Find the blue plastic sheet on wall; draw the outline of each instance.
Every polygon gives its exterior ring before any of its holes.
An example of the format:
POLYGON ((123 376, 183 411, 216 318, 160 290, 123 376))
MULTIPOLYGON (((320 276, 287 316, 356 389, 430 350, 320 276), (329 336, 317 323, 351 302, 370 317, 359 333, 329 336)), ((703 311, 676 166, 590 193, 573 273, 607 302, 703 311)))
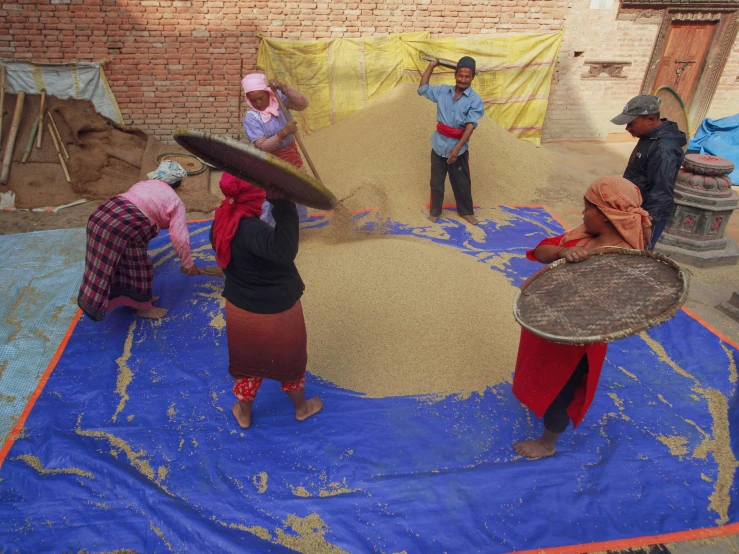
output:
MULTIPOLYGON (((34 552, 135 550, 141 552, 195 551, 200 552, 506 552, 676 532, 736 521, 736 351, 682 311, 666 325, 611 344, 596 399, 581 426, 564 434, 556 456, 539 462, 522 459, 510 448, 513 442, 538 435, 542 425, 513 398, 509 382, 470 396, 367 398, 309 375, 308 386, 325 401, 325 411, 304 423, 296 423, 277 382, 265 382, 257 403, 254 425, 244 432, 234 423, 224 330, 216 323, 221 313, 218 279, 184 277, 164 234, 151 243, 156 268, 155 291, 171 314, 160 322, 136 319, 121 309, 99 324, 82 320, 0 472, 0 551, 34 552)), ((474 235, 461 222, 444 221, 444 234, 390 222, 390 232, 432 241, 484 260, 486 253, 508 260, 500 269, 515 286, 540 266, 520 257, 543 237, 561 232, 561 227, 541 208, 508 208, 505 223, 486 222, 474 235)), ((190 224, 196 259, 213 259, 207 240, 208 223, 190 224)), ((315 218, 303 231, 326 223, 315 218)))

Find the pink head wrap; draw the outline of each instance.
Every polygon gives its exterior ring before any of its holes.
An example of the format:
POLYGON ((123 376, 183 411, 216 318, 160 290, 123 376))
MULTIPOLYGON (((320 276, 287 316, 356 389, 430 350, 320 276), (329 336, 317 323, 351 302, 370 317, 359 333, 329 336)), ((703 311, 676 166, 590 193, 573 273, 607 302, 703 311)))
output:
POLYGON ((279 113, 279 105, 274 92, 268 85, 265 75, 257 72, 246 76, 242 81, 242 87, 245 95, 250 92, 261 91, 267 92, 271 98, 268 107, 262 111, 256 110, 246 96, 246 101, 250 108, 260 114, 263 123, 267 123, 273 117, 278 117, 279 113))

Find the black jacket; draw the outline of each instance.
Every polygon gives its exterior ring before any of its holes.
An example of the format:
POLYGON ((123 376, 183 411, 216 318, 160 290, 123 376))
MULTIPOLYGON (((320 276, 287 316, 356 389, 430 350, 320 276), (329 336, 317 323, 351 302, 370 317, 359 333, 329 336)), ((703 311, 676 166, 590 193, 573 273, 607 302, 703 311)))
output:
POLYGON ((686 136, 677 126, 674 122, 663 119, 662 125, 641 137, 632 153, 628 164, 623 176, 638 186, 641 192, 643 200, 642 206, 652 217, 654 222, 669 217, 673 206, 674 188, 679 169, 682 163, 684 155, 682 148, 687 142, 686 136))
POLYGON ((287 200, 270 200, 273 206, 272 213, 276 224, 274 229, 258 218, 242 218, 238 230, 231 243, 231 260, 225 271, 225 285, 223 295, 227 300, 239 308, 250 312, 262 314, 273 314, 285 311, 293 307, 303 294, 304 286, 294 262, 298 252, 299 232, 299 220, 296 205, 287 200))

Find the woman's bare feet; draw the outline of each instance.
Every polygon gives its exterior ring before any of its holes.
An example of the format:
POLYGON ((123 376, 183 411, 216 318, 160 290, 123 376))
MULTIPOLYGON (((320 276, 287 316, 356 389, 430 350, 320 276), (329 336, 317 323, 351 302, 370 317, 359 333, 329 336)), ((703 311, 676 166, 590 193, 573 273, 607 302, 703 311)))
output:
POLYGON ((136 312, 137 316, 157 320, 163 318, 168 312, 168 310, 163 308, 157 307, 153 307, 148 310, 137 310, 136 312))
POLYGON ((438 221, 439 217, 437 216, 428 215, 427 218, 430 222, 435 223, 438 221))
POLYGON ((309 400, 307 400, 302 408, 298 409, 296 407, 296 419, 299 421, 303 421, 316 414, 322 410, 323 406, 322 401, 318 397, 314 397, 309 400))
POLYGON ((473 225, 479 225, 479 221, 477 219, 474 215, 465 215, 461 217, 469 223, 473 225))
POLYGON ((556 451, 556 443, 561 433, 555 433, 546 429, 541 437, 535 440, 524 441, 514 444, 513 449, 520 455, 532 459, 542 458, 552 456, 556 451))
POLYGON ((514 444, 514 450, 520 455, 528 458, 535 459, 551 456, 556 452, 556 448, 543 444, 540 439, 525 441, 514 444))
POLYGON ((305 392, 305 388, 298 389, 300 390, 286 391, 286 393, 293 403, 295 408, 295 416, 298 421, 303 421, 320 412, 323 407, 322 401, 318 397, 314 397, 309 400, 306 399, 305 392))
POLYGON ((232 406, 232 411, 239 425, 243 429, 247 429, 250 427, 251 421, 252 403, 242 402, 238 401, 232 406))

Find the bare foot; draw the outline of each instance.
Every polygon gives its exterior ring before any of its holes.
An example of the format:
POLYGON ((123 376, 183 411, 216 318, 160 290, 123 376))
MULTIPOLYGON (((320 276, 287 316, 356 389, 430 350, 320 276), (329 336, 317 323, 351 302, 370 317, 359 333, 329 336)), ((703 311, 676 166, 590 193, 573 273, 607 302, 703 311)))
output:
POLYGON ((430 222, 435 223, 438 221, 439 217, 437 216, 428 215, 427 218, 430 222))
POLYGON ((168 310, 163 308, 157 307, 153 307, 148 310, 137 310, 136 312, 137 316, 157 320, 163 318, 168 312, 168 310))
POLYGON ((243 429, 249 429, 251 422, 251 410, 247 413, 242 409, 239 400, 232 406, 232 412, 236 419, 239 425, 243 429))
POLYGON ((302 409, 296 410, 296 419, 299 421, 303 421, 316 414, 322 410, 323 406, 322 401, 317 397, 313 397, 307 401, 302 409))
POLYGON ((477 219, 474 215, 465 215, 461 217, 468 222, 473 225, 479 225, 479 221, 477 219))
POLYGON ((556 447, 552 444, 540 438, 539 439, 520 442, 515 444, 513 448, 520 455, 532 459, 537 459, 552 456, 556 451, 556 447))

